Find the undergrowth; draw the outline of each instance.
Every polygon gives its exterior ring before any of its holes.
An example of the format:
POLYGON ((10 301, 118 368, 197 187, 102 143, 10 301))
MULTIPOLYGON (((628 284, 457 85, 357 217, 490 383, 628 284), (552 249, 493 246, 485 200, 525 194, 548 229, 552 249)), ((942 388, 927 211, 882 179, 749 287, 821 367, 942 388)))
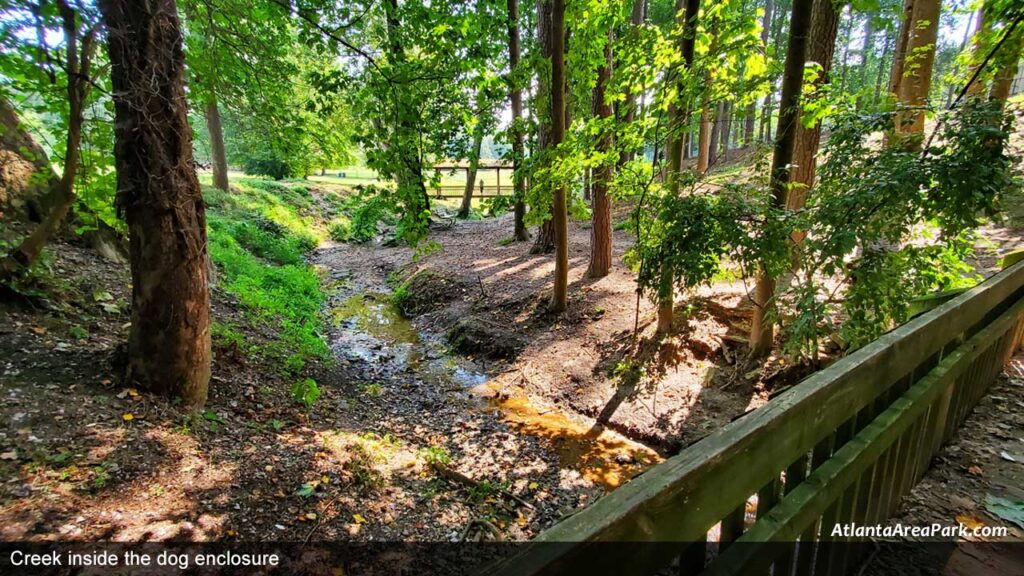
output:
MULTIPOLYGON (((239 179, 234 182, 230 193, 206 186, 203 191, 208 208, 209 246, 210 255, 219 270, 218 287, 239 299, 250 322, 271 328, 272 342, 260 348, 265 359, 280 366, 282 373, 299 373, 310 359, 326 361, 330 358, 329 349, 321 334, 323 323, 321 312, 326 296, 314 268, 303 260, 327 235, 323 223, 316 218, 316 206, 307 188, 257 179, 239 179)), ((221 330, 221 339, 237 341, 237 332, 221 330)))

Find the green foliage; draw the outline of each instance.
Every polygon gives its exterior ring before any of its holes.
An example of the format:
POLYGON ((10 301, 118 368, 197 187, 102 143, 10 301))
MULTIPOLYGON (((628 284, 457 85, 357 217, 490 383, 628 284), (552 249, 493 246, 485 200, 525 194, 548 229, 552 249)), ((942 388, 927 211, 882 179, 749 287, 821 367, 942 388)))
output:
POLYGON ((322 233, 312 218, 302 215, 295 207, 295 198, 304 198, 303 192, 263 180, 246 180, 236 183, 234 194, 224 195, 204 187, 204 193, 215 200, 208 214, 210 255, 220 270, 219 286, 239 299, 251 321, 273 327, 277 338, 260 349, 267 359, 278 364, 287 373, 298 373, 304 366, 308 358, 327 360, 331 356, 321 334, 323 323, 321 312, 325 298, 320 281, 312 267, 304 262, 305 254, 315 247, 322 233))
POLYGON ((243 171, 247 174, 258 176, 267 176, 276 180, 281 180, 295 175, 295 170, 284 161, 276 158, 268 158, 250 157, 245 159, 243 171))
POLYGON ((312 408, 322 393, 314 380, 310 378, 306 378, 293 384, 290 389, 290 392, 294 401, 303 405, 308 409, 312 408))
POLYGON ((421 449, 420 454, 421 457, 427 465, 433 466, 437 465, 446 466, 452 464, 452 459, 450 454, 444 446, 438 445, 432 445, 428 447, 421 449))

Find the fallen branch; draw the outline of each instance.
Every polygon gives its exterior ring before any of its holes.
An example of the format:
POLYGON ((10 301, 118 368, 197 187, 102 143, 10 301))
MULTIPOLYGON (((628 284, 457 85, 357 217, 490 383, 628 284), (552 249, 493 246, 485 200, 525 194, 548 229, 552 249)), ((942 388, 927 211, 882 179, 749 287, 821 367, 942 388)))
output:
MULTIPOLYGON (((471 488, 480 488, 481 484, 477 481, 446 465, 435 461, 432 466, 437 473, 447 480, 462 484, 471 488)), ((491 486, 490 488, 502 495, 510 499, 531 510, 536 509, 532 504, 518 496, 506 490, 499 487, 491 486)))

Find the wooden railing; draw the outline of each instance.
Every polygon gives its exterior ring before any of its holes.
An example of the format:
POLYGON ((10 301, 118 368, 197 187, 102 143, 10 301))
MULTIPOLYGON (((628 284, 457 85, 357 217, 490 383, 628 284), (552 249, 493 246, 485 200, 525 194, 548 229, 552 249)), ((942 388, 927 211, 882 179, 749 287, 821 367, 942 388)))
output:
POLYGON ((866 544, 853 538, 831 537, 836 524, 874 525, 890 517, 901 499, 921 478, 938 449, 959 427, 1019 345, 1024 331, 1024 264, 1018 263, 952 300, 920 316, 808 378, 755 411, 722 428, 543 533, 517 551, 515 555, 487 571, 488 576, 520 576, 542 574, 649 574, 669 567, 681 574, 843 574, 854 567, 866 544), (632 541, 632 546, 601 544, 632 541))
MULTIPOLYGON (((481 182, 474 187, 473 198, 491 198, 510 194, 513 190, 508 186, 502 186, 501 184, 491 185, 481 182)), ((462 198, 465 190, 465 184, 461 185, 450 185, 436 186, 431 188, 434 198, 462 198)))

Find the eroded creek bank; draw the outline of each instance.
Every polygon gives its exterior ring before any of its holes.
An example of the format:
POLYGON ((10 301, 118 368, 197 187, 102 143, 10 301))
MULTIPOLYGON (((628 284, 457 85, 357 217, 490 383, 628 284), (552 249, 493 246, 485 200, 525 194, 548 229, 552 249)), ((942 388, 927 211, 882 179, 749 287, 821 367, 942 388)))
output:
MULTIPOLYGON (((543 453, 539 457, 557 464, 562 475, 579 476, 585 481, 608 492, 662 459, 655 451, 616 432, 532 398, 516 387, 501 387, 491 379, 499 373, 515 370, 514 363, 491 361, 484 352, 479 359, 457 353, 444 334, 417 326, 417 321, 406 318, 395 304, 384 273, 369 275, 362 271, 337 268, 338 257, 329 259, 336 266, 327 271, 336 289, 328 305, 333 327, 329 339, 340 370, 351 380, 344 385, 360 394, 378 399, 374 404, 385 427, 395 425, 432 441, 433 425, 505 430, 527 439, 543 453)), ((521 462, 513 448, 506 465, 517 467, 521 462)))

